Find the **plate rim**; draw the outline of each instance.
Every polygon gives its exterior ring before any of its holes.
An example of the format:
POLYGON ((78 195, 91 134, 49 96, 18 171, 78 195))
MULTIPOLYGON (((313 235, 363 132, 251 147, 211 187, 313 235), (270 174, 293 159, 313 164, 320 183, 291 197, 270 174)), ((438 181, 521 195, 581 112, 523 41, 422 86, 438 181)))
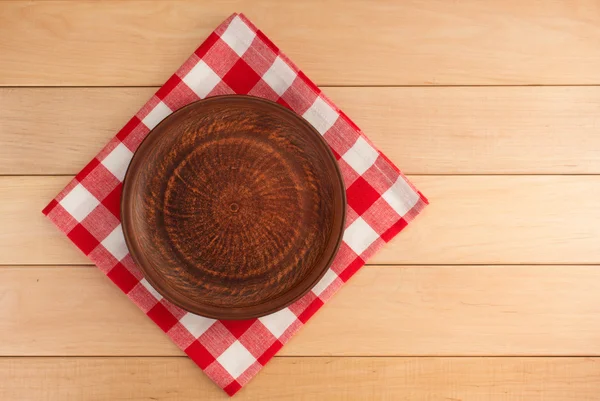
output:
POLYGON ((338 252, 343 240, 347 208, 346 191, 345 185, 340 167, 330 147, 320 133, 304 118, 290 109, 270 100, 254 96, 246 95, 233 94, 214 96, 192 102, 176 110, 151 129, 138 146, 127 168, 123 181, 120 202, 121 223, 124 237, 129 253, 144 277, 155 290, 165 299, 188 312, 209 318, 221 320, 243 320, 265 316, 286 308, 307 294, 322 278, 330 268, 338 252), (334 220, 332 233, 337 235, 336 241, 328 240, 326 252, 333 242, 328 258, 320 258, 311 269, 311 273, 318 270, 318 274, 309 274, 296 285, 275 298, 271 298, 264 302, 240 308, 211 306, 207 304, 199 305, 193 302, 186 302, 187 297, 175 296, 164 289, 151 274, 155 270, 150 267, 144 251, 140 248, 139 243, 134 240, 135 234, 132 214, 134 198, 130 193, 135 181, 141 174, 134 175, 140 171, 138 165, 153 144, 160 136, 152 133, 157 132, 159 127, 175 115, 183 112, 189 108, 217 101, 224 102, 231 101, 247 101, 263 103, 275 108, 289 115, 310 130, 326 152, 334 168, 337 184, 334 179, 334 220), (301 290, 291 298, 288 294, 300 286, 301 290), (287 295, 287 299, 283 302, 276 302, 287 295), (271 304, 270 308, 264 307, 271 304))

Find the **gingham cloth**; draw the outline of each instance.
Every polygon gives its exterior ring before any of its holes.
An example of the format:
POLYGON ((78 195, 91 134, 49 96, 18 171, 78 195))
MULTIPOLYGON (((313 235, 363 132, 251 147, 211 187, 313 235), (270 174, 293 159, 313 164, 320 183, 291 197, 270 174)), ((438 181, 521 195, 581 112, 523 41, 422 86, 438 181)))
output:
POLYGON ((427 201, 383 154, 379 152, 354 123, 340 110, 259 30, 243 14, 234 14, 224 21, 103 149, 42 212, 61 230, 218 385, 230 395, 234 394, 252 378, 310 318, 379 248, 402 230, 426 205, 427 201), (346 226, 341 246, 332 266, 318 284, 304 297, 289 307, 265 317, 243 321, 216 321, 186 312, 161 297, 144 278, 128 253, 120 222, 120 197, 123 178, 134 151, 153 127, 175 110, 191 102, 210 96, 236 93, 263 97, 284 105, 309 121, 322 135, 333 151, 341 169, 347 192, 346 226))

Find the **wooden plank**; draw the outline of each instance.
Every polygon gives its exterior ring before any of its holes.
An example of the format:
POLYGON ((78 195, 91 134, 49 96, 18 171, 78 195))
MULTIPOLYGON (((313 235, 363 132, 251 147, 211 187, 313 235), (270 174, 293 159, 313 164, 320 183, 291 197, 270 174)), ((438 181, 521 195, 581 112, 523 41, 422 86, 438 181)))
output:
MULTIPOLYGON (((236 396, 236 400, 361 400, 370 399, 446 401, 450 400, 501 401, 525 400, 530 401, 583 401, 600 399, 600 360, 596 358, 276 358, 236 396)), ((107 400, 140 401, 145 400, 168 401, 193 401, 201 395, 203 400, 221 400, 227 397, 186 358, 1 358, 0 363, 0 398, 13 401, 37 400, 54 401, 103 401, 107 400)))
MULTIPOLYGON (((600 137, 597 133, 596 117, 600 112, 600 87, 449 87, 407 88, 369 87, 347 88, 329 87, 324 90, 361 127, 380 149, 408 174, 527 174, 600 173, 600 137)), ((0 174, 76 174, 150 97, 157 88, 0 88, 0 136, 4 145, 0 148, 0 174)))
POLYGON ((0 177, 0 213, 2 220, 0 227, 0 264, 55 264, 62 260, 64 264, 90 264, 89 259, 74 246, 67 237, 50 223, 41 212, 44 208, 73 177, 0 177))
MULTIPOLYGON (((600 234, 600 176, 411 176, 412 180, 432 203, 418 219, 369 261, 374 264, 588 264, 600 263, 600 249, 597 242, 600 234)), ((70 177, 0 177, 0 213, 3 217, 3 223, 0 227, 0 264, 84 264, 89 263, 57 229, 43 217, 40 211, 66 184, 70 177)))
POLYGON ((596 200, 600 195, 600 176, 410 176, 415 185, 430 199, 431 204, 417 220, 369 261, 370 263, 403 264, 517 264, 538 263, 542 264, 577 263, 590 264, 600 262, 600 248, 596 245, 600 234, 600 204, 596 200))
MULTIPOLYGON (((370 266, 360 271, 307 325, 279 354, 291 356, 452 356, 456 355, 533 356, 580 356, 600 355, 600 268, 596 266, 408 266, 404 267, 370 266)), ((98 270, 92 267, 73 266, 69 267, 0 267, 0 356, 70 356, 183 355, 164 334, 98 270)))
POLYGON ((358 84, 402 85, 475 84, 599 84, 600 78, 600 5, 596 0, 558 0, 551 2, 528 2, 509 0, 448 2, 444 0, 401 2, 390 0, 345 2, 341 0, 322 2, 318 0, 282 3, 276 0, 242 0, 225 2, 164 0, 152 2, 80 1, 0 2, 0 85, 160 85, 183 62, 214 28, 234 10, 242 10, 319 84, 353 85, 358 84))
POLYGON ((0 174, 77 174, 144 104, 155 93, 155 88, 0 88, 0 136, 3 145, 0 149, 0 174))

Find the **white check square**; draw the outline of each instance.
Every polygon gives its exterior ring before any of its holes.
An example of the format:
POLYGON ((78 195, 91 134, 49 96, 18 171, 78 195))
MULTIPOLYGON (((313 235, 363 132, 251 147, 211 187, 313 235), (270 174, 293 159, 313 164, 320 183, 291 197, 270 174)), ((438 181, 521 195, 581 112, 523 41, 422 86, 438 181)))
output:
POLYGON ((79 222, 80 222, 91 213, 100 202, 81 184, 77 184, 59 203, 63 208, 79 222))
POLYGON ((381 196, 400 216, 404 216, 409 211, 413 208, 420 198, 419 194, 413 190, 407 182, 400 176, 395 183, 381 196))
POLYGON ((280 96, 290 87, 298 75, 292 70, 287 63, 278 56, 272 65, 262 77, 265 82, 280 96))
POLYGON ((161 101, 159 102, 142 121, 149 129, 153 129, 157 125, 165 118, 173 112, 166 104, 161 101))
POLYGON ((205 332, 209 329, 216 320, 204 317, 190 313, 186 313, 179 321, 193 336, 197 338, 201 336, 205 332))
POLYGON ((362 254, 379 236, 362 217, 358 217, 345 231, 343 237, 343 241, 358 255, 362 254))
POLYGON ((142 284, 146 290, 148 290, 151 295, 158 301, 162 300, 162 295, 156 291, 148 281, 144 278, 141 281, 140 279, 140 284, 142 284))
POLYGON ((379 154, 364 138, 360 137, 355 143, 342 157, 357 173, 361 175, 371 167, 375 162, 379 155, 379 154))
POLYGON ((118 261, 122 260, 128 253, 128 249, 126 245, 121 224, 119 224, 101 243, 103 247, 107 249, 118 261))
POLYGON ((332 127, 339 117, 339 114, 320 97, 317 97, 315 101, 307 111, 302 115, 306 120, 314 126, 317 131, 323 135, 332 127))
POLYGON ((330 284, 334 282, 337 277, 338 277, 337 274, 330 269, 328 269, 324 276, 321 279, 312 289, 312 292, 316 294, 318 296, 329 287, 330 284))
POLYGON ((284 308, 284 309, 266 316, 259 318, 260 322, 277 338, 279 338, 296 320, 296 315, 288 308, 284 308))
POLYGON ((231 22, 224 33, 221 35, 221 39, 226 43, 241 57, 250 46, 256 35, 237 15, 231 22))
POLYGON ((132 157, 133 157, 133 153, 127 147, 120 142, 106 157, 101 163, 105 167, 120 181, 122 182, 132 157))
POLYGON ((182 80, 198 97, 202 99, 206 97, 215 87, 219 83, 221 79, 205 62, 201 60, 190 70, 182 80))
POLYGON ((256 360, 252 354, 237 340, 216 359, 232 377, 236 379, 246 371, 256 360))

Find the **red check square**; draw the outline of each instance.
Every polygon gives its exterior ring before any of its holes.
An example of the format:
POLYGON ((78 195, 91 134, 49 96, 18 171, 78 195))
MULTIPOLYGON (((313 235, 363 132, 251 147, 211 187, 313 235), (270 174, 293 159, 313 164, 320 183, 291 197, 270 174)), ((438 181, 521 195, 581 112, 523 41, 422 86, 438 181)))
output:
POLYGON ((374 202, 380 199, 380 195, 363 177, 358 177, 351 186, 347 188, 347 202, 350 207, 360 215, 369 209, 374 202))
POLYGON ((235 93, 242 94, 248 94, 260 80, 260 76, 242 59, 239 59, 222 79, 235 93))
POLYGON ((247 320, 236 320, 222 321, 223 326, 237 338, 239 338, 255 323, 256 319, 251 319, 247 320))
POLYGON ((198 341, 194 341, 185 351, 188 356, 202 369, 206 369, 210 364, 212 364, 215 360, 214 356, 198 341))
POLYGON ((123 292, 128 293, 138 284, 139 280, 128 271, 122 264, 119 263, 109 271, 107 275, 123 292))
POLYGON ((118 184, 101 202, 104 207, 108 210, 120 221, 120 205, 122 188, 122 184, 118 184))
POLYGON ((160 303, 157 303, 147 314, 163 331, 168 332, 178 321, 169 311, 167 308, 160 303))
POLYGON ((68 236, 79 248, 84 254, 88 255, 99 245, 99 241, 82 225, 78 224, 71 230, 68 236))

